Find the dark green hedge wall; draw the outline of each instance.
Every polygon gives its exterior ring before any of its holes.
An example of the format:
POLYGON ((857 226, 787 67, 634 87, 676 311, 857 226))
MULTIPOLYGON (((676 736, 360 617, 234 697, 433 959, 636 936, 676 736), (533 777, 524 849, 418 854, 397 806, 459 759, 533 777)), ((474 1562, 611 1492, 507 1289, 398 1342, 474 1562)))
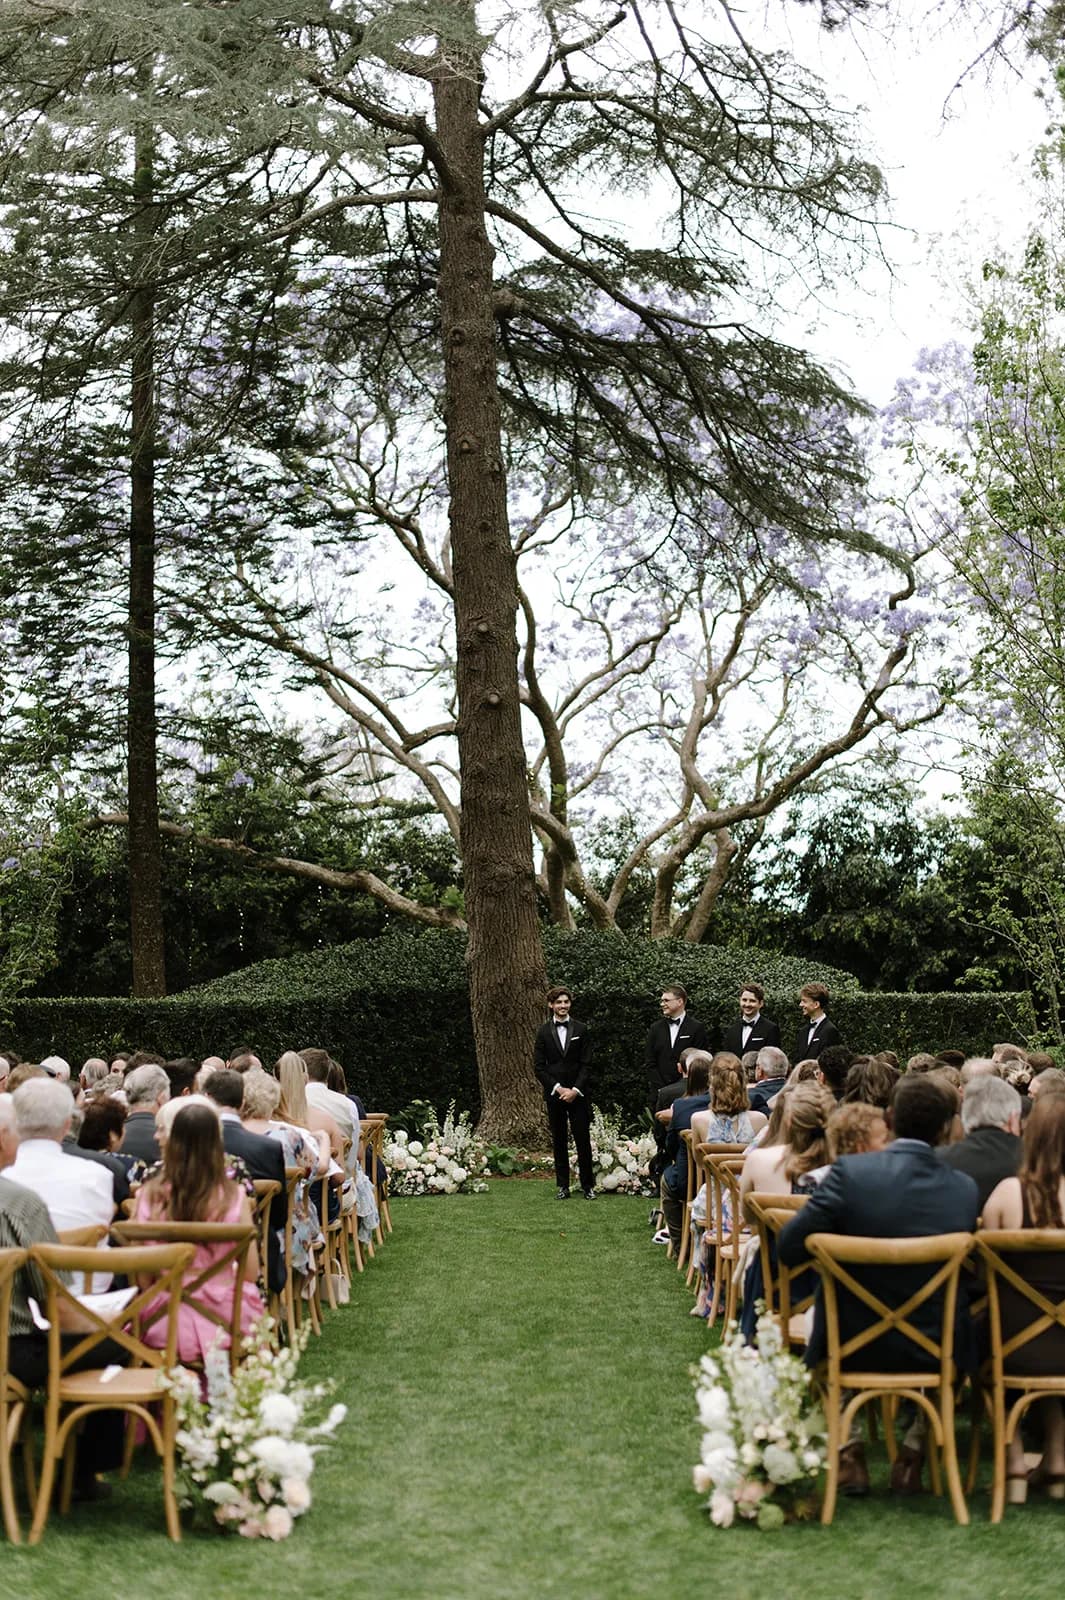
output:
MULTIPOLYGON (((477 1112, 478 1096, 464 969, 464 941, 454 934, 363 941, 286 961, 269 961, 166 1000, 92 999, 23 1000, 17 1003, 4 1034, 27 1057, 57 1051, 73 1061, 119 1048, 150 1047, 166 1055, 226 1053, 237 1043, 252 1043, 270 1060, 286 1048, 314 1045, 330 1048, 369 1107, 397 1108, 420 1096, 442 1107, 450 1099, 477 1112)), ((781 1022, 786 1049, 791 1048, 799 1015, 795 996, 802 983, 818 978, 833 991, 832 1014, 848 1043, 859 1049, 892 1048, 903 1058, 920 1049, 986 1050, 996 1039, 1024 1039, 1036 1031, 1034 1011, 1028 994, 893 995, 861 992, 848 974, 772 954, 631 941, 608 935, 551 933, 547 941, 551 978, 573 985, 577 1014, 595 1026, 597 1055, 595 1098, 635 1118, 644 1102, 643 1051, 647 1029, 659 1014, 658 993, 671 979, 683 982, 692 995, 692 1010, 713 1026, 724 1024, 735 1014, 735 996, 744 979, 759 979, 768 990, 767 1010, 781 1022)))

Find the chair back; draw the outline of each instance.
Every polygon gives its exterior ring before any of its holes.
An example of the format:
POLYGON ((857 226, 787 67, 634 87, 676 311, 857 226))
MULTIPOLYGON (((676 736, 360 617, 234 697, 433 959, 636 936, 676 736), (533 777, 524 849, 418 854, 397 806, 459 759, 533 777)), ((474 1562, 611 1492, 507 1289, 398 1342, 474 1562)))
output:
MULTIPOLYGON (((193 1251, 206 1246, 218 1250, 212 1259, 201 1266, 191 1265, 183 1286, 183 1303, 228 1335, 231 1363, 236 1364, 242 1340, 243 1285, 247 1274, 248 1254, 258 1235, 254 1224, 167 1222, 153 1221, 115 1223, 112 1231, 115 1238, 127 1245, 159 1243, 175 1246, 191 1246, 193 1251), (228 1313, 221 1312, 205 1293, 205 1286, 216 1277, 221 1277, 227 1286, 228 1313)), ((147 1322, 158 1320, 167 1314, 168 1305, 161 1301, 147 1322)))
POLYGON ((810 1271, 807 1261, 796 1267, 785 1267, 780 1262, 775 1244, 782 1229, 807 1202, 808 1196, 755 1191, 745 1196, 744 1207, 758 1234, 765 1302, 768 1310, 776 1316, 786 1342, 800 1342, 790 1331, 791 1318, 804 1314, 813 1303, 814 1292, 793 1294, 795 1280, 810 1271))
POLYGON ((740 1212, 739 1188, 746 1148, 741 1146, 739 1150, 715 1148, 711 1146, 706 1157, 714 1192, 715 1231, 718 1239, 724 1244, 729 1244, 742 1229, 742 1218, 740 1212), (726 1222, 724 1199, 727 1194, 729 1201, 730 1222, 726 1222))
MULTIPOLYGON (((1050 1298, 1026 1277, 1024 1257, 1036 1254, 1065 1254, 1065 1230, 1053 1228, 1033 1228, 1016 1230, 987 1230, 976 1235, 976 1243, 986 1274, 992 1369, 996 1379, 1008 1382, 1019 1352, 1051 1330, 1059 1330, 1065 1339, 1065 1298, 1057 1300, 1050 1298), (1003 1335, 1002 1290, 1007 1284, 1015 1296, 1012 1308, 1021 1315, 1010 1319, 1021 1323, 1007 1336, 1003 1335)), ((1049 1387, 1058 1386, 1065 1391, 1065 1372, 1053 1372, 1048 1368, 1039 1379, 1050 1378, 1049 1387)))
POLYGON ((255 1197, 252 1207, 253 1221, 258 1231, 258 1239, 260 1262, 260 1270, 264 1283, 267 1282, 271 1206, 275 1197, 281 1193, 282 1185, 277 1180, 253 1179, 255 1197))
MULTIPOLYGON (((94 1248, 100 1245, 107 1236, 109 1231, 108 1227, 102 1223, 58 1231, 57 1237, 60 1243, 67 1246, 94 1248)), ((81 1291, 88 1294, 91 1290, 91 1275, 83 1277, 81 1291)))
POLYGON ((174 1367, 177 1363, 178 1314, 182 1298, 182 1276, 195 1254, 192 1245, 166 1244, 105 1250, 56 1244, 38 1244, 30 1252, 30 1259, 45 1287, 45 1314, 49 1323, 49 1389, 76 1366, 87 1366, 85 1358, 105 1340, 112 1340, 129 1354, 131 1366, 174 1367), (80 1300, 68 1278, 95 1274, 121 1274, 135 1283, 147 1280, 121 1308, 111 1312, 98 1310, 80 1300), (161 1293, 167 1297, 163 1312, 167 1319, 166 1342, 160 1349, 146 1344, 143 1339, 144 1319, 161 1293), (62 1339, 60 1307, 72 1308, 80 1324, 75 1338, 62 1339))
POLYGON ((899 1333, 926 1356, 921 1369, 939 1368, 941 1384, 952 1382, 955 1320, 960 1270, 973 1245, 972 1234, 961 1233, 894 1239, 815 1233, 808 1237, 805 1244, 819 1271, 823 1290, 830 1382, 846 1381, 846 1370, 856 1356, 889 1333, 899 1333), (909 1292, 895 1304, 854 1276, 853 1268, 910 1269, 906 1282, 909 1292), (866 1307, 871 1319, 844 1341, 840 1328, 839 1289, 866 1307), (937 1294, 942 1294, 936 1337, 913 1322, 914 1314, 937 1294), (914 1288, 912 1269, 929 1268, 914 1288))
MULTIPOLYGON (((9 1344, 11 1303, 15 1277, 28 1260, 28 1251, 16 1248, 0 1249, 0 1397, 6 1390, 6 1381, 9 1370, 9 1344)), ((0 1436, 0 1449, 7 1449, 7 1442, 0 1436)))

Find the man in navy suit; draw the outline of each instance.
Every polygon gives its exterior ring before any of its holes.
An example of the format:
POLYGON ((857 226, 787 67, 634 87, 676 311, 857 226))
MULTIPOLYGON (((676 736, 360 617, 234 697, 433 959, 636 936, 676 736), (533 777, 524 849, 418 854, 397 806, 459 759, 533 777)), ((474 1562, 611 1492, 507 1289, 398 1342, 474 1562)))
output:
POLYGON ((538 1027, 534 1046, 534 1071, 544 1090, 547 1113, 552 1135, 554 1163, 559 1199, 569 1199, 570 1189, 569 1134, 571 1129, 576 1149, 581 1188, 586 1200, 594 1197, 594 1170, 590 1136, 591 1106, 589 1096, 589 1079, 593 1048, 592 1036, 586 1026, 571 1016, 572 999, 569 990, 560 986, 548 991, 546 998, 552 1019, 538 1027))
POLYGON ((781 1038, 778 1024, 763 1013, 764 990, 761 984, 752 981, 744 984, 739 995, 739 1016, 723 1030, 720 1049, 740 1057, 749 1052, 757 1052, 768 1046, 780 1048, 781 1038))
MULTIPOLYGON (((954 1097, 930 1075, 905 1075, 895 1087, 890 1112, 895 1139, 884 1151, 842 1157, 779 1236, 780 1262, 794 1267, 806 1259, 805 1239, 818 1232, 877 1238, 911 1238, 974 1230, 978 1214, 978 1186, 968 1174, 956 1171, 937 1158, 935 1148, 947 1139, 954 1115, 954 1097)), ((852 1276, 888 1304, 902 1305, 936 1269, 851 1266, 852 1276)), ((859 1358, 864 1369, 890 1371, 931 1366, 930 1355, 896 1330, 863 1347, 859 1358)), ((922 1455, 920 1430, 911 1429, 892 1471, 892 1488, 898 1492, 915 1492, 920 1486, 922 1455)), ((840 1491, 858 1495, 869 1490, 862 1443, 853 1440, 841 1450, 840 1491)), ((877 1319, 860 1299, 837 1287, 841 1340, 845 1342, 877 1319)), ((922 1303, 910 1317, 913 1326, 939 1341, 942 1312, 942 1290, 922 1303)), ((964 1292, 959 1297, 955 1355, 962 1367, 972 1365, 972 1332, 964 1292)), ((825 1354, 823 1310, 819 1293, 807 1361, 814 1366, 825 1354)))
POLYGON ((674 1083, 679 1075, 677 1064, 682 1051, 692 1048, 712 1052, 710 1034, 707 1025, 687 1012, 688 994, 680 984, 672 984, 663 990, 660 1002, 663 1017, 650 1028, 647 1040, 645 1063, 648 1081, 650 1110, 655 1111, 660 1089, 674 1083))
POLYGON ((218 1107, 224 1149, 228 1154, 242 1157, 253 1180, 277 1181, 281 1190, 271 1201, 267 1244, 269 1257, 262 1268, 269 1290, 280 1293, 284 1288, 287 1272, 282 1246, 287 1217, 287 1202, 284 1151, 279 1141, 254 1133, 243 1127, 240 1116, 243 1094, 243 1076, 235 1071, 225 1069, 209 1074, 204 1084, 204 1092, 218 1107))

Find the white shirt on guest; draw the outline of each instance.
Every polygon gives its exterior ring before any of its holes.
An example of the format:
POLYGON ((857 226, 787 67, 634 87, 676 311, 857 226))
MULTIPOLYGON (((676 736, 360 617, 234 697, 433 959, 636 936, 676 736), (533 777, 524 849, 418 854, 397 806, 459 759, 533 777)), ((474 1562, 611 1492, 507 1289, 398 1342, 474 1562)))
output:
MULTIPOLYGON (((31 1138, 20 1142, 14 1163, 5 1172, 5 1176, 35 1193, 44 1201, 56 1232, 96 1225, 110 1226, 115 1212, 111 1171, 102 1165, 66 1154, 56 1140, 48 1138, 31 1138)), ((92 1286, 95 1293, 109 1287, 110 1277, 97 1274, 92 1286)), ((107 1248, 106 1237, 100 1247, 107 1248)))
POLYGON ((348 1173, 353 1176, 358 1166, 358 1148, 360 1132, 360 1122, 354 1103, 346 1096, 330 1089, 325 1084, 310 1080, 306 1085, 306 1096, 308 1103, 332 1116, 344 1140, 350 1140, 350 1148, 346 1164, 348 1173))

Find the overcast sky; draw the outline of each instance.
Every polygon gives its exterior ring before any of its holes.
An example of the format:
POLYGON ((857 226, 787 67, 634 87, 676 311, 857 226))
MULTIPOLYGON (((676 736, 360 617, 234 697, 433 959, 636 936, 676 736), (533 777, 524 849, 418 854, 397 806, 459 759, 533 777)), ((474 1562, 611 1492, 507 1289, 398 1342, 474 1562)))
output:
POLYGON ((881 164, 891 189, 890 223, 881 238, 895 275, 873 266, 858 287, 842 285, 835 308, 824 308, 816 328, 812 311, 801 331, 822 356, 844 366, 858 389, 876 404, 885 401, 922 346, 933 346, 961 333, 966 324, 963 279, 995 242, 1021 239, 1032 210, 1031 159, 1048 123, 1048 107, 1035 97, 1041 74, 1034 60, 965 69, 977 60, 990 32, 957 17, 951 22, 929 20, 927 4, 904 0, 903 17, 887 29, 860 19, 830 34, 817 26, 818 5, 791 5, 764 15, 774 34, 825 81, 841 104, 862 107, 860 120, 869 135, 865 149, 881 164))

